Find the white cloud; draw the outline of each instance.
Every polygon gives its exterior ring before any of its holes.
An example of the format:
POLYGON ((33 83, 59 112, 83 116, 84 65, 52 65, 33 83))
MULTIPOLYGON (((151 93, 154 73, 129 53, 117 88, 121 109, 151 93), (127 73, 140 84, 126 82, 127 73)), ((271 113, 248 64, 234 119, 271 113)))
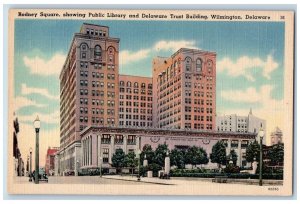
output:
POLYGON ((155 51, 166 50, 170 50, 174 52, 180 49, 181 48, 185 48, 198 49, 200 49, 195 46, 195 41, 188 41, 184 40, 176 41, 169 41, 161 40, 155 44, 153 48, 155 51))
POLYGON ((120 52, 120 64, 127 64, 144 59, 145 58, 147 58, 151 50, 149 49, 142 49, 136 52, 133 52, 126 50, 120 52))
POLYGON ((28 57, 29 56, 24 56, 23 59, 25 66, 29 68, 31 74, 35 74, 44 76, 55 75, 59 75, 60 72, 62 68, 66 58, 66 56, 60 53, 56 53, 51 59, 47 60, 41 58, 37 56, 32 58, 28 57))
POLYGON ((19 115, 18 118, 20 122, 30 122, 34 121, 38 114, 40 120, 44 123, 49 124, 55 124, 59 125, 60 119, 59 111, 56 111, 50 114, 48 114, 40 113, 36 112, 30 115, 19 115))
POLYGON ((54 95, 50 94, 48 90, 44 88, 41 88, 29 87, 25 84, 23 84, 25 83, 21 84, 21 94, 25 95, 34 94, 39 94, 46 97, 50 99, 57 100, 59 99, 59 96, 58 95, 54 95))
POLYGON ((266 123, 267 145, 270 141, 270 134, 277 126, 282 129, 284 129, 284 121, 286 110, 285 111, 286 106, 284 104, 284 100, 277 100, 272 98, 271 94, 274 87, 270 85, 264 85, 258 90, 254 89, 256 88, 250 87, 245 90, 238 90, 222 91, 221 94, 222 98, 228 101, 239 103, 244 103, 242 104, 248 103, 250 107, 244 108, 234 108, 234 106, 231 108, 223 108, 222 105, 218 106, 218 115, 222 115, 235 114, 244 116, 248 114, 251 107, 251 105, 259 105, 258 108, 253 108, 253 115, 266 120, 267 124, 266 123))
MULTIPOLYGON (((18 145, 20 149, 22 156, 22 157, 26 162, 27 156, 31 154, 29 152, 30 146, 33 150, 32 157, 32 167, 34 167, 35 161, 35 131, 33 126, 33 122, 32 124, 28 124, 22 123, 19 119, 20 131, 18 135, 18 145)), ((40 130, 39 137, 39 163, 40 167, 45 165, 45 160, 48 147, 59 147, 60 134, 59 133, 59 127, 49 130, 44 129, 42 125, 40 130)), ((36 116, 32 119, 34 120, 36 116)))
POLYGON ((121 51, 120 54, 120 64, 124 65, 125 64, 129 64, 129 63, 138 61, 144 59, 148 57, 152 57, 158 55, 159 50, 160 51, 170 51, 174 52, 182 48, 200 49, 195 46, 196 42, 194 41, 188 41, 184 40, 176 41, 170 41, 162 40, 157 42, 153 45, 153 46, 147 49, 142 49, 135 52, 127 50, 121 51))
POLYGON ((256 57, 252 58, 247 56, 243 56, 237 59, 234 63, 231 59, 226 57, 221 60, 217 62, 217 71, 219 72, 223 72, 227 71, 228 75, 232 76, 233 77, 243 76, 250 81, 255 81, 255 78, 253 74, 253 69, 258 68, 262 69, 263 71, 263 76, 268 79, 270 79, 270 75, 277 67, 278 69, 278 63, 274 61, 273 57, 272 55, 268 55, 266 60, 256 57))
POLYGON ((40 104, 35 101, 32 100, 22 96, 17 96, 19 97, 14 98, 14 107, 15 111, 16 111, 24 107, 33 106, 41 108, 39 107, 44 107, 47 105, 43 104, 40 104))
POLYGON ((222 90, 221 93, 221 97, 226 100, 234 102, 253 103, 257 103, 263 100, 264 97, 269 96, 273 88, 271 85, 265 85, 261 87, 259 91, 257 91, 254 87, 250 87, 245 90, 225 90, 227 91, 222 90))

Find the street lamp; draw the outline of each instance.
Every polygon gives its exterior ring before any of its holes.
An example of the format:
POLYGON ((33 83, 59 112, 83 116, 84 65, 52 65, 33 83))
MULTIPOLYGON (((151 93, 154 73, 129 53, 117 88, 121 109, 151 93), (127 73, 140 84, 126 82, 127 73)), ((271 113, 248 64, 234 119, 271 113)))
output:
POLYGON ((141 180, 140 177, 140 157, 141 151, 139 148, 137 152, 138 164, 138 176, 137 180, 140 181, 141 180))
POLYGON ((102 157, 100 155, 99 160, 100 160, 99 163, 100 173, 100 177, 102 177, 102 157))
POLYGON ((260 163, 259 161, 260 166, 258 167, 260 167, 259 172, 259 186, 262 186, 262 169, 263 161, 262 142, 264 134, 264 132, 262 128, 261 128, 258 134, 260 138, 260 163))
POLYGON ((36 142, 35 159, 35 184, 39 184, 39 138, 40 122, 38 115, 34 122, 34 126, 36 134, 36 142))
POLYGON ((30 154, 30 159, 29 172, 29 181, 32 182, 32 151, 33 151, 31 147, 30 148, 29 150, 30 154))

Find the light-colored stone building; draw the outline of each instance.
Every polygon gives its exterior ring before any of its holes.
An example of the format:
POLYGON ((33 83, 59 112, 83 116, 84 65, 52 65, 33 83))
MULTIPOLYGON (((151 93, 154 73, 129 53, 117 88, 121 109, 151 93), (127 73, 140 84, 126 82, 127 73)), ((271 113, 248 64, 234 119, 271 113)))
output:
MULTIPOLYGON (((252 110, 251 109, 248 115, 249 116, 239 116, 235 114, 230 115, 218 116, 216 118, 216 131, 221 132, 236 132, 249 133, 253 133, 257 134, 262 127, 264 131, 266 131, 266 121, 263 119, 257 117, 252 114, 252 110)), ((265 132, 265 136, 263 140, 264 145, 266 141, 266 137, 267 133, 265 132)), ((259 142, 259 138, 255 138, 258 140, 259 142)))
MULTIPOLYGON (((82 149, 82 162, 81 170, 100 167, 100 166, 108 171, 114 171, 114 168, 111 166, 112 162, 112 157, 116 149, 122 149, 126 154, 131 151, 137 152, 137 150, 142 149, 144 145, 149 144, 155 150, 158 144, 167 144, 170 150, 175 148, 182 149, 186 149, 190 146, 198 146, 204 148, 208 155, 211 153, 213 145, 219 140, 223 140, 226 146, 227 155, 233 148, 238 155, 237 166, 246 166, 247 164, 245 156, 246 148, 249 143, 255 140, 255 134, 251 133, 243 133, 227 132, 227 133, 211 131, 185 130, 170 130, 155 128, 139 128, 135 127, 130 128, 126 127, 89 127, 81 132, 83 148, 82 149)), ((210 168, 217 167, 217 164, 210 163, 205 167, 210 168)))
POLYGON ((276 127, 274 132, 271 133, 271 145, 275 145, 279 143, 283 143, 282 137, 282 133, 281 129, 278 128, 280 127, 276 127))

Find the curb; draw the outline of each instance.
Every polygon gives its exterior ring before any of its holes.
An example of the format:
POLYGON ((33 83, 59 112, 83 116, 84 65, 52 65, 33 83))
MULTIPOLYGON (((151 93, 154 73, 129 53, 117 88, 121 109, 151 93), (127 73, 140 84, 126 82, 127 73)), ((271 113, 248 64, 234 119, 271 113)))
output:
POLYGON ((161 183, 157 182, 145 181, 139 180, 141 181, 127 179, 113 178, 102 177, 102 178, 107 179, 119 180, 126 181, 138 182, 149 183, 163 185, 175 185, 177 184, 173 184, 161 183))

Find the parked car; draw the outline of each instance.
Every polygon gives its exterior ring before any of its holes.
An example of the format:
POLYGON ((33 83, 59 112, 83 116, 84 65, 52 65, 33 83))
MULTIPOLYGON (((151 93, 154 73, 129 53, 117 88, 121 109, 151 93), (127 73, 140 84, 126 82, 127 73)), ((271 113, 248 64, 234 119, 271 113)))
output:
MULTIPOLYGON (((39 172, 39 181, 43 181, 48 182, 48 177, 46 173, 43 169, 40 169, 39 172)), ((32 173, 32 176, 34 182, 35 180, 35 169, 32 173)))
POLYGON ((73 170, 65 170, 65 174, 63 175, 68 176, 75 176, 75 171, 73 170))

